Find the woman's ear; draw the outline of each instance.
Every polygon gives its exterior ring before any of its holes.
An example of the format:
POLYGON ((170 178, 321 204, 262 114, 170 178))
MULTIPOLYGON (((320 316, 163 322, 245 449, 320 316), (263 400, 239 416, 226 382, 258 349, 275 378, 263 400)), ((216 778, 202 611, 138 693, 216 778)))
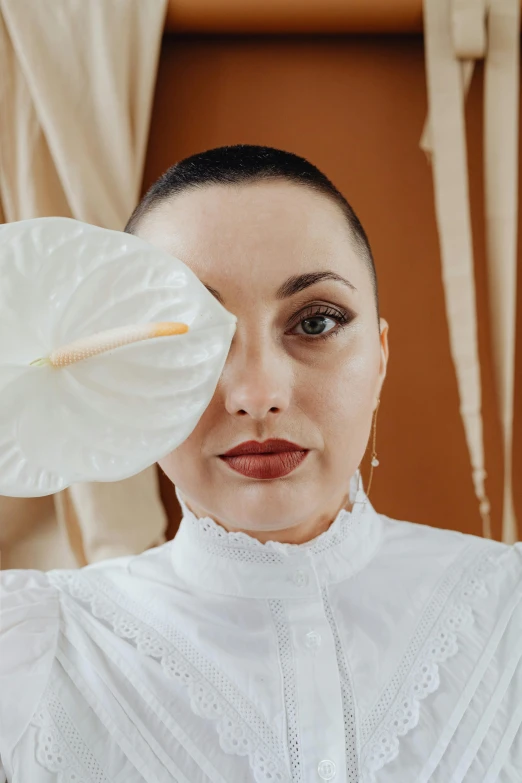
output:
POLYGON ((380 398, 383 384, 386 376, 389 353, 388 337, 389 325, 385 319, 381 317, 380 320, 380 362, 379 367, 378 382, 376 391, 375 406, 376 407, 380 398))

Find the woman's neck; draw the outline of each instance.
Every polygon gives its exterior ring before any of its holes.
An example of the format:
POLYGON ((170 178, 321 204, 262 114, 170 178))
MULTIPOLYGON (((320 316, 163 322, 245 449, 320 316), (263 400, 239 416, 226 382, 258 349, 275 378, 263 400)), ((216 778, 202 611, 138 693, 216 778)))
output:
POLYGON ((209 517, 228 532, 241 532, 257 539, 261 543, 265 543, 270 540, 290 544, 304 544, 314 539, 329 528, 341 509, 352 511, 353 504, 348 491, 336 509, 326 511, 318 517, 303 522, 289 528, 274 530, 255 530, 233 527, 198 508, 195 504, 189 503, 184 499, 186 506, 198 518, 209 517))

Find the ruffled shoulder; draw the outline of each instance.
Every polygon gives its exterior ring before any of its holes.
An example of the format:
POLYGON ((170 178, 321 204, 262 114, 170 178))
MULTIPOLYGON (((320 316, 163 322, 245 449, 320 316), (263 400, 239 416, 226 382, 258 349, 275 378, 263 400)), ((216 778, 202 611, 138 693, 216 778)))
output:
POLYGON ((45 572, 31 569, 14 569, 0 572, 0 754, 4 763, 9 763, 12 750, 23 734, 37 708, 48 681, 57 646, 60 623, 60 610, 59 591, 51 583, 45 572))

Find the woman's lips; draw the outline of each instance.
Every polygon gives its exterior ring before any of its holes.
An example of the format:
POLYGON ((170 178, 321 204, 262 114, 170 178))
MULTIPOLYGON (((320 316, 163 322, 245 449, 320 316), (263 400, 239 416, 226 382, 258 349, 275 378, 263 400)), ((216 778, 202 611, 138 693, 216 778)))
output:
POLYGON ((235 456, 220 456, 220 459, 227 463, 230 468, 248 477, 258 479, 273 479, 282 477, 292 472, 307 456, 309 450, 293 450, 262 454, 247 454, 235 456))

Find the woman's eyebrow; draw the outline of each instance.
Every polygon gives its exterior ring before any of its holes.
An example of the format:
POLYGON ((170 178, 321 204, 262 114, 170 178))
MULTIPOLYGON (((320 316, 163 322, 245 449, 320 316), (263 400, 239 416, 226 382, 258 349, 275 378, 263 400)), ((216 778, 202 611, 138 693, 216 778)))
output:
POLYGON ((319 271, 317 272, 307 273, 290 277, 280 286, 276 292, 276 299, 285 299, 307 288, 308 287, 324 280, 334 280, 342 283, 355 291, 357 290, 353 284, 345 278, 333 271, 319 271))
MULTIPOLYGON (((281 300, 290 297, 312 285, 325 280, 331 280, 340 282, 357 292, 356 288, 350 281, 333 271, 328 270, 302 274, 290 277, 276 290, 276 298, 281 300)), ((220 293, 210 285, 204 284, 207 289, 220 303, 224 305, 224 300, 220 293)))

